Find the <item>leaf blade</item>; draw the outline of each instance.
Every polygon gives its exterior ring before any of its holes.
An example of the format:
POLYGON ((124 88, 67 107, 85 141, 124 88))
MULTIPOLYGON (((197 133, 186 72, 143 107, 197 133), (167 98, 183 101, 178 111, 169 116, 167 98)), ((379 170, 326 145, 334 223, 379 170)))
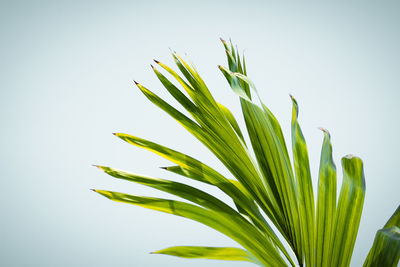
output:
POLYGON ((286 266, 285 262, 282 259, 277 251, 273 249, 269 250, 264 247, 268 240, 253 226, 245 220, 234 220, 229 214, 217 212, 184 202, 166 199, 137 196, 111 191, 99 190, 93 190, 96 192, 114 201, 130 204, 183 217, 199 222, 212 228, 222 233, 236 241, 256 257, 264 264, 267 266, 271 265, 274 266, 286 266))
POLYGON ((293 104, 293 111, 291 127, 292 135, 292 143, 294 167, 296 176, 296 182, 298 193, 299 216, 301 228, 302 244, 304 252, 306 266, 314 266, 314 262, 315 258, 314 253, 314 241, 315 215, 313 187, 312 185, 309 161, 308 153, 306 143, 298 121, 298 108, 297 101, 291 96, 293 104))
POLYGON ((400 258, 400 204, 395 212, 389 219, 382 229, 378 230, 375 237, 373 244, 364 263, 363 267, 377 267, 382 266, 395 267, 398 265, 400 258))
POLYGON ((294 183, 293 175, 286 147, 280 134, 278 124, 275 118, 268 112, 257 105, 249 99, 237 79, 238 78, 247 83, 254 88, 254 86, 249 79, 242 74, 233 72, 220 66, 221 70, 227 79, 235 93, 237 93, 240 99, 247 129, 254 152, 261 172, 260 176, 265 189, 262 200, 270 202, 266 205, 269 210, 265 212, 285 238, 295 252, 297 258, 301 263, 303 256, 301 241, 300 223, 298 223, 298 208, 296 190, 294 183))
POLYGON ((333 243, 334 243, 331 261, 331 266, 349 266, 357 234, 363 206, 365 194, 365 184, 362 159, 349 155, 342 158, 343 176, 343 180, 335 217, 335 226, 334 230, 335 236, 333 243))
POLYGON ((210 259, 218 260, 237 261, 245 261, 260 264, 248 251, 239 248, 227 247, 211 247, 189 246, 176 246, 156 251, 151 254, 161 254, 174 256, 183 258, 210 259))
POLYGON ((317 207, 316 224, 316 235, 315 244, 316 252, 315 256, 316 267, 328 266, 330 263, 332 246, 333 244, 333 234, 336 206, 336 168, 332 154, 332 147, 329 132, 324 129, 320 129, 324 132, 323 146, 322 144, 319 174, 318 187, 317 207))
POLYGON ((400 230, 397 226, 393 226, 389 228, 384 228, 377 231, 373 245, 365 262, 363 267, 379 267, 383 266, 388 267, 397 267, 400 259, 400 230))

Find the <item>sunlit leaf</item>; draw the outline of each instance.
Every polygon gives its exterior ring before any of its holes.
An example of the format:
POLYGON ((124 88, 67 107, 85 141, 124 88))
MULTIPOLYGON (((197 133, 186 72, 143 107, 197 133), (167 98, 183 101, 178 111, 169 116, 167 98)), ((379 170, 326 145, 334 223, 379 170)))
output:
POLYGON ((259 264, 258 260, 257 260, 248 252, 242 249, 230 247, 211 247, 189 246, 176 246, 153 252, 151 254, 162 254, 180 257, 185 258, 191 258, 212 259, 216 260, 239 261, 245 261, 254 263, 259 264))
POLYGON ((365 182, 364 177, 363 164, 360 158, 349 155, 342 158, 343 176, 343 181, 337 207, 337 210, 335 215, 334 234, 332 249, 331 266, 349 266, 357 234, 360 221, 365 194, 365 182))
MULTIPOLYGON (((343 178, 339 199, 336 205, 337 186, 336 167, 333 160, 330 134, 325 129, 320 162, 316 208, 314 201, 314 196, 307 145, 298 121, 298 102, 293 98, 291 133, 292 163, 280 123, 264 103, 255 85, 248 75, 245 59, 234 45, 221 39, 226 53, 228 67, 218 66, 240 103, 245 126, 241 126, 231 111, 215 98, 194 66, 173 51, 172 56, 179 72, 156 60, 152 69, 163 86, 181 107, 177 108, 143 85, 135 82, 137 86, 146 97, 180 124, 214 155, 209 160, 219 160, 226 169, 226 175, 187 154, 130 134, 115 133, 116 136, 129 143, 157 154, 172 162, 173 166, 161 167, 169 172, 180 175, 183 182, 178 182, 130 173, 110 167, 96 166, 111 176, 144 185, 173 195, 191 203, 161 198, 136 196, 123 193, 101 190, 93 190, 110 199, 180 216, 199 222, 216 230, 235 241, 243 248, 179 246, 154 252, 154 254, 166 254, 180 257, 252 262, 262 266, 296 266, 295 259, 298 266, 317 267, 347 267, 350 263, 360 222, 365 194, 365 185, 362 160, 351 155, 342 158, 343 178), (221 190, 231 200, 226 202, 204 191, 184 183, 190 178, 221 190), (247 136, 251 142, 246 144, 247 136)), ((374 243, 365 262, 364 267, 396 266, 400 255, 399 240, 400 206, 383 228, 377 232, 374 243)))

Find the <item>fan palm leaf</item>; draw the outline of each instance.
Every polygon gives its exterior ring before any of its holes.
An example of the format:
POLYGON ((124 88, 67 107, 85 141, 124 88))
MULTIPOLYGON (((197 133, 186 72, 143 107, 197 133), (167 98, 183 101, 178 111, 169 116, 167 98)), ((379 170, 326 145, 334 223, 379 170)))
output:
MULTIPOLYGON (((154 60, 161 69, 151 66, 158 79, 170 94, 190 115, 184 114, 141 84, 134 82, 149 100, 176 120, 212 152, 230 172, 231 177, 226 177, 206 164, 188 155, 148 140, 123 133, 114 133, 118 137, 131 144, 151 151, 171 161, 174 165, 162 168, 167 171, 217 187, 234 201, 234 208, 208 193, 186 184, 131 173, 104 166, 96 166, 113 177, 141 184, 179 197, 189 202, 150 197, 138 196, 98 189, 94 191, 112 200, 135 205, 191 219, 215 229, 238 243, 242 248, 221 247, 176 246, 154 252, 156 254, 163 254, 187 258, 200 258, 250 262, 263 266, 296 266, 296 262, 300 266, 349 266, 359 226, 365 193, 363 166, 361 159, 350 155, 342 158, 343 182, 339 198, 336 205, 336 169, 332 156, 332 148, 329 132, 323 128, 324 138, 322 147, 316 204, 312 183, 307 146, 298 121, 299 108, 296 100, 292 96, 293 110, 291 126, 293 166, 279 122, 262 101, 254 84, 247 76, 245 60, 232 45, 222 40, 226 52, 228 67, 218 66, 240 101, 246 131, 241 128, 230 110, 216 101, 207 86, 194 67, 173 51, 172 56, 181 74, 161 62, 154 60), (246 143, 244 135, 247 132, 251 144, 246 143), (168 79, 163 72, 172 77, 168 79)), ((379 232, 364 266, 376 266, 383 256, 391 259, 384 261, 394 264, 399 255, 398 240, 398 215, 394 216, 385 228, 379 232)))

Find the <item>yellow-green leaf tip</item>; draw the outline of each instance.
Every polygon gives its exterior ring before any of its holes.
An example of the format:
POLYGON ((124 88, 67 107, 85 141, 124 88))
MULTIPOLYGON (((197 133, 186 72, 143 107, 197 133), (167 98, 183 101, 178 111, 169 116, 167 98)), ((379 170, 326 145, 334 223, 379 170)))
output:
POLYGON ((96 165, 92 164, 94 165, 91 165, 99 169, 100 170, 104 171, 104 166, 96 165))
POLYGON ((319 131, 320 130, 330 139, 331 136, 330 135, 329 131, 326 129, 322 127, 318 127, 319 131))
POLYGON ((164 250, 157 250, 159 251, 153 251, 149 253, 151 254, 162 254, 162 251, 164 250))
POLYGON ((295 98, 294 99, 293 95, 289 94, 290 97, 293 103, 297 106, 297 102, 295 98))
POLYGON ((327 134, 330 136, 330 134, 328 130, 322 127, 318 127, 318 129, 327 134))

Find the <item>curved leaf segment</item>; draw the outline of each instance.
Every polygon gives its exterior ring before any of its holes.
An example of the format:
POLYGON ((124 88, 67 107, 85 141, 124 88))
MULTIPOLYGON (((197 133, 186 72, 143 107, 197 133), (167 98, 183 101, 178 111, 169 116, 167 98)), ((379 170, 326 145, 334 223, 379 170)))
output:
MULTIPOLYGON (((252 262, 261 266, 296 266, 295 261, 301 266, 349 266, 359 226, 365 193, 365 186, 362 161, 358 157, 348 156, 342 158, 343 182, 338 201, 336 204, 336 168, 332 156, 332 148, 329 132, 322 128, 324 133, 315 208, 314 192, 312 184, 307 146, 298 121, 299 108, 296 100, 292 96, 293 112, 291 126, 293 166, 280 125, 274 115, 262 102, 254 85, 247 76, 245 60, 232 45, 222 40, 228 61, 228 67, 218 66, 233 91, 239 98, 247 131, 242 130, 229 109, 216 101, 197 71, 174 52, 172 56, 181 74, 155 59, 158 66, 174 79, 168 78, 152 65, 153 70, 164 87, 187 112, 189 116, 184 114, 142 85, 135 82, 138 87, 149 100, 171 116, 210 150, 229 170, 231 177, 226 177, 211 167, 185 154, 147 140, 124 133, 114 133, 118 137, 131 144, 151 151, 171 161, 174 165, 162 169, 217 187, 234 201, 234 208, 206 192, 182 183, 134 174, 104 166, 96 166, 113 177, 145 185, 177 196, 191 203, 173 200, 138 196, 103 190, 93 190, 112 200, 135 205, 195 220, 224 234, 239 244, 243 248, 179 246, 164 249, 153 253, 182 257, 252 262), (251 144, 246 144, 246 132, 251 144), (276 229, 283 238, 279 240, 276 229)), ((392 266, 399 257, 399 218, 398 211, 383 230, 378 231, 374 244, 364 266, 392 266)))

